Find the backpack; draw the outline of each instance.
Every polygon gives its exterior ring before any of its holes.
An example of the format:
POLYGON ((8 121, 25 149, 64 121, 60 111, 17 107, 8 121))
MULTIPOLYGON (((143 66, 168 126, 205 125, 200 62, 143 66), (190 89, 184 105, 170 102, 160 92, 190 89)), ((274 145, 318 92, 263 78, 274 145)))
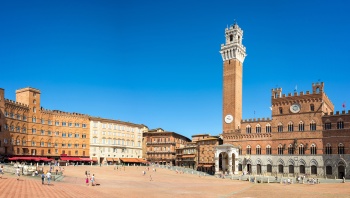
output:
POLYGON ((42 179, 46 177, 45 176, 43 173, 41 176, 42 179))

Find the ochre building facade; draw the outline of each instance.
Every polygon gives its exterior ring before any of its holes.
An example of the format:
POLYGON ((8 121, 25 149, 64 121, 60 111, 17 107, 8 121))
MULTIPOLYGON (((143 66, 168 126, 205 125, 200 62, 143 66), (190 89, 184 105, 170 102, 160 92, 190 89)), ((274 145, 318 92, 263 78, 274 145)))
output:
POLYGON ((89 116, 84 114, 63 112, 58 110, 48 110, 41 107, 41 92, 37 89, 28 87, 16 91, 16 101, 5 99, 5 90, 0 88, 0 154, 6 158, 17 156, 18 157, 25 157, 32 156, 34 161, 41 161, 39 157, 58 160, 62 156, 72 156, 85 158, 89 158, 89 116))

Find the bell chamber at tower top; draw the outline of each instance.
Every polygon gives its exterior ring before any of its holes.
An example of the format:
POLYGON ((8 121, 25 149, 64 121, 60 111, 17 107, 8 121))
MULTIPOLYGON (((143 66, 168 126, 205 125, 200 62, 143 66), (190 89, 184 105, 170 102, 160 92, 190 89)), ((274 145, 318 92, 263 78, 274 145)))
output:
POLYGON ((236 59, 242 63, 243 63, 244 59, 246 55, 246 49, 243 45, 242 43, 243 35, 243 31, 235 22, 235 24, 225 29, 225 34, 226 40, 225 44, 221 44, 221 48, 220 52, 222 56, 223 61, 231 60, 232 59, 236 59))

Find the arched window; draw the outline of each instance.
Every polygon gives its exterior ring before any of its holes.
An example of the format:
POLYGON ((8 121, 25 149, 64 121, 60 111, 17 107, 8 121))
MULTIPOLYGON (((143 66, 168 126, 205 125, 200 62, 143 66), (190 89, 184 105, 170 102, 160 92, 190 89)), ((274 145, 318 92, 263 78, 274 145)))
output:
POLYGON ((331 144, 327 143, 325 149, 325 153, 328 154, 332 154, 332 149, 331 144))
POLYGON ((257 145, 256 150, 256 155, 261 155, 261 146, 259 145, 257 145))
POLYGON ((272 146, 268 145, 266 147, 266 153, 267 155, 271 155, 271 147, 272 146))
POLYGON ((324 129, 326 130, 330 130, 332 127, 331 122, 328 120, 327 120, 324 125, 324 129))
POLYGON ((338 146, 338 154, 344 154, 344 145, 341 143, 339 143, 338 146))
POLYGON ((293 124, 294 123, 290 122, 288 124, 288 131, 291 132, 293 131, 293 124))
POLYGON ((246 149, 247 153, 247 155, 251 155, 251 146, 249 144, 246 149))
POLYGON ((266 133, 271 133, 271 126, 268 122, 268 124, 266 124, 266 133))
POLYGON ((293 155, 294 153, 294 147, 291 143, 288 148, 288 153, 289 155, 293 155))
POLYGON ((256 133, 261 133, 261 128, 260 124, 257 124, 256 129, 256 133))
POLYGON ((246 127, 246 133, 249 134, 251 133, 251 126, 249 125, 247 126, 246 127))
POLYGON ((337 123, 337 129, 343 129, 344 127, 344 122, 341 120, 340 119, 337 123))
POLYGON ((315 131, 316 129, 316 124, 314 120, 312 120, 310 124, 310 131, 315 131))
POLYGON ((32 117, 32 122, 35 123, 36 123, 36 117, 32 117))
POLYGON ((278 155, 283 155, 283 148, 282 144, 279 144, 278 147, 278 155))
POLYGON ((302 144, 300 144, 299 149, 299 155, 304 155, 305 154, 304 145, 302 144))
POLYGON ((315 144, 312 144, 310 150, 311 155, 316 155, 317 153, 317 148, 315 144))
POLYGON ((299 131, 304 131, 304 124, 301 120, 299 123, 299 131))
POLYGON ((278 132, 283 132, 283 126, 281 122, 278 124, 278 132))

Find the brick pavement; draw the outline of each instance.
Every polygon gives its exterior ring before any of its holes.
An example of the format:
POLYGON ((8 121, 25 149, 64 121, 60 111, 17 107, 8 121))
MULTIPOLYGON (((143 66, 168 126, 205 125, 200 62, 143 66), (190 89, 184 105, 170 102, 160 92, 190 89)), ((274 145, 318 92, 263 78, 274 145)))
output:
POLYGON ((48 198, 55 197, 59 198, 70 197, 97 197, 101 198, 108 197, 146 197, 175 197, 188 198, 193 197, 214 198, 243 197, 268 197, 272 198, 276 197, 330 197, 334 198, 339 197, 350 197, 350 183, 324 184, 311 185, 305 184, 295 184, 291 185, 275 184, 255 184, 244 181, 240 181, 227 179, 222 179, 211 177, 198 177, 197 175, 185 174, 177 174, 173 171, 158 168, 156 172, 149 171, 144 177, 142 174, 144 167, 127 167, 121 170, 114 170, 113 166, 106 167, 90 166, 80 166, 76 167, 70 166, 65 168, 65 178, 60 182, 52 182, 52 185, 42 185, 40 178, 26 177, 21 176, 21 180, 17 181, 14 175, 5 174, 4 179, 0 179, 0 197, 17 197, 21 198, 34 197, 48 198), (102 186, 86 186, 84 178, 86 169, 92 174, 95 174, 96 180, 102 186), (151 173, 153 181, 149 181, 151 173))

